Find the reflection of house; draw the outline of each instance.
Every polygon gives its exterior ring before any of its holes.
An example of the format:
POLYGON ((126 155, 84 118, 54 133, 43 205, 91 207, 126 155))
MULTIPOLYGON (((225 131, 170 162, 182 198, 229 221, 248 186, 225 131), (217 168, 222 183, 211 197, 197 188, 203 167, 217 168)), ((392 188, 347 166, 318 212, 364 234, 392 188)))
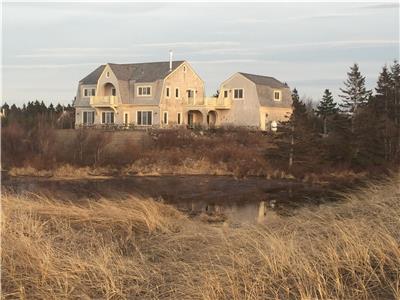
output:
POLYGON ((273 78, 239 73, 235 74, 221 85, 219 98, 205 97, 203 81, 186 61, 173 61, 167 62, 158 62, 131 64, 107 64, 99 67, 80 81, 74 105, 76 109, 76 125, 103 124, 123 124, 127 125, 168 127, 175 126, 217 126, 222 125, 245 126, 259 128, 264 130, 269 128, 269 122, 283 119, 283 115, 290 112, 290 91, 288 87, 273 78))

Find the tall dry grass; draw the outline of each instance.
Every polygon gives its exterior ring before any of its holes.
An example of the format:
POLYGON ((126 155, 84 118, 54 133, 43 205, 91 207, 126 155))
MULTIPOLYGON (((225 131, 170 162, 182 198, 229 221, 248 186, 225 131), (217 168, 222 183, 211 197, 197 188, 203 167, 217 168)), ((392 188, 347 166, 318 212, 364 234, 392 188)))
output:
POLYGON ((346 196, 342 202, 313 209, 305 209, 292 217, 274 217, 262 225, 212 226, 187 218, 170 206, 153 201, 132 198, 123 202, 103 200, 95 203, 71 204, 35 196, 20 197, 9 195, 3 196, 2 221, 2 298, 7 299, 85 299, 96 298, 119 299, 300 299, 400 299, 400 176, 377 183, 346 196))

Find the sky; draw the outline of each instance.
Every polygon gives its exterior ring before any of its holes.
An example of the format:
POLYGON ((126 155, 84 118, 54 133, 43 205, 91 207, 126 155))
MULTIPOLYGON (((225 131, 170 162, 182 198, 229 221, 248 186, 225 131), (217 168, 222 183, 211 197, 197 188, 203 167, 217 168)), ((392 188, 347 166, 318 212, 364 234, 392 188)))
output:
POLYGON ((211 96, 218 88, 219 84, 236 72, 244 72, 272 76, 298 90, 301 96, 319 101, 325 88, 331 89, 337 98, 351 64, 357 62, 369 88, 373 89, 383 65, 392 63, 394 59, 399 59, 399 3, 142 3, 104 3, 100 2, 80 3, 18 3, 4 2, 2 8, 2 102, 21 104, 35 99, 56 103, 70 104, 76 94, 78 82, 98 66, 105 63, 133 63, 169 60, 169 50, 173 51, 174 60, 187 60, 205 82, 207 95, 211 96))

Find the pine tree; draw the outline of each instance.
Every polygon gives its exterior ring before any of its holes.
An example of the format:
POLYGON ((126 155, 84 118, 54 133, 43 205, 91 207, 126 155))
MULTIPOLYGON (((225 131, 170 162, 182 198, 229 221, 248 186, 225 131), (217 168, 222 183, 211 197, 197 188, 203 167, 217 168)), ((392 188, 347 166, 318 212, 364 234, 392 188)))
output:
POLYGON ((323 119, 323 126, 324 130, 323 131, 324 135, 327 135, 328 131, 327 125, 327 121, 329 117, 335 115, 338 111, 337 104, 334 100, 332 94, 329 89, 325 89, 322 99, 317 107, 317 112, 316 110, 317 115, 323 119))
POLYGON ((394 155, 399 159, 400 155, 400 65, 399 63, 396 59, 391 67, 391 75, 393 87, 393 105, 391 108, 391 115, 394 121, 394 122, 396 129, 396 137, 397 141, 395 143, 394 155))
POLYGON ((358 65, 356 63, 350 68, 350 72, 347 73, 348 79, 344 83, 345 87, 344 89, 340 89, 343 94, 339 96, 343 99, 343 104, 340 104, 341 111, 352 116, 360 106, 366 105, 371 94, 371 91, 367 90, 365 86, 365 77, 361 75, 358 65))

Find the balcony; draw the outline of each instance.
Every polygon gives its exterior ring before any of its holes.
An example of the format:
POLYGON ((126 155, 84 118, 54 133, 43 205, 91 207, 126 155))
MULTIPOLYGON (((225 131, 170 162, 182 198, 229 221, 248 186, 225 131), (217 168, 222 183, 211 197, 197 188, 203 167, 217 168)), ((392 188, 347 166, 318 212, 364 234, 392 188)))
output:
POLYGON ((206 97, 203 99, 201 99, 187 98, 187 106, 191 108, 196 108, 219 109, 227 109, 231 108, 231 103, 232 103, 231 99, 226 98, 206 97))
POLYGON ((115 107, 117 106, 119 101, 118 96, 91 96, 90 99, 90 105, 94 107, 115 107))

